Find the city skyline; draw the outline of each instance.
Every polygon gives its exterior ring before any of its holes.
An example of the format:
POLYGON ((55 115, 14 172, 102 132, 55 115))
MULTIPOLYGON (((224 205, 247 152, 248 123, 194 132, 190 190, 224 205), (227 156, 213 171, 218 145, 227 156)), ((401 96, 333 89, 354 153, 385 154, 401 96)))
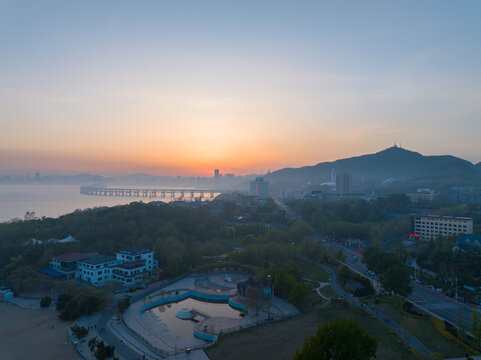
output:
POLYGON ((481 4, 474 1, 463 2, 462 6, 446 1, 388 3, 379 1, 331 3, 313 2, 220 2, 216 1, 172 3, 147 1, 140 4, 116 1, 71 3, 57 1, 35 2, 0 2, 0 41, 4 54, 0 59, 0 173, 76 173, 182 175, 212 176, 213 170, 239 175, 307 165, 379 151, 396 143, 425 155, 451 154, 478 164, 481 158, 478 136, 481 131, 481 49, 479 45, 481 26, 477 18, 481 4))

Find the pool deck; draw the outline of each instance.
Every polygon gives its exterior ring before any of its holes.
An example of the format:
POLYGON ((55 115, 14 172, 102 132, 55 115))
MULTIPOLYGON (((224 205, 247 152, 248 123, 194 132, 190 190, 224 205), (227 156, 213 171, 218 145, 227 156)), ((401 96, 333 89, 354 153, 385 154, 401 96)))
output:
POLYGON ((245 299, 236 296, 238 282, 243 281, 246 277, 239 274, 229 274, 233 282, 226 282, 223 274, 197 275, 185 278, 142 299, 131 305, 125 312, 122 319, 122 326, 133 335, 140 339, 149 347, 158 353, 169 356, 191 349, 190 354, 195 349, 202 349, 216 341, 219 335, 237 331, 267 321, 270 313, 270 319, 278 319, 298 314, 298 310, 288 302, 282 299, 274 298, 269 309, 265 306, 257 312, 252 310, 244 318, 212 317, 199 322, 195 327, 195 331, 207 339, 211 339, 214 342, 207 342, 196 337, 188 338, 174 337, 167 325, 158 320, 156 315, 146 310, 150 304, 154 307, 170 298, 180 298, 185 297, 189 294, 227 299, 235 303, 230 305, 248 306, 245 299))

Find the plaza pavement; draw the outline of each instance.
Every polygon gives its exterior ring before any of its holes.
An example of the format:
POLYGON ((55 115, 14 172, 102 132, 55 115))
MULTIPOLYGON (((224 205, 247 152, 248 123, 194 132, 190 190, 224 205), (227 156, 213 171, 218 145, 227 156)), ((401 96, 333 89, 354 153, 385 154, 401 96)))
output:
MULTIPOLYGON (((226 283, 221 275, 208 276, 208 288, 202 288, 196 282, 201 276, 197 275, 185 278, 133 303, 124 313, 122 321, 110 321, 109 325, 113 333, 125 340, 131 346, 135 348, 150 348, 150 352, 171 356, 179 350, 190 348, 190 352, 179 353, 175 356, 187 356, 201 358, 206 355, 200 349, 206 345, 205 341, 195 338, 174 338, 170 330, 166 325, 159 321, 156 315, 148 311, 139 316, 140 309, 147 304, 175 296, 181 295, 193 290, 204 293, 219 295, 233 295, 235 283, 226 283), (199 347, 200 351, 194 350, 199 347), (142 337, 143 341, 137 339, 142 337), (131 332, 136 333, 136 337, 131 332), (135 340, 128 340, 134 338, 135 340)), ((221 317, 210 318, 203 321, 197 326, 198 330, 205 331, 216 336, 235 331, 262 323, 268 320, 269 316, 274 319, 279 319, 299 314, 298 310, 286 300, 276 297, 272 301, 269 309, 265 306, 256 317, 252 309, 248 316, 236 319, 221 317)), ((236 282, 244 279, 239 277, 236 282)), ((235 301, 242 302, 242 298, 235 301)))
POLYGON ((10 299, 9 300, 8 298, 6 302, 10 302, 24 309, 35 310, 48 310, 55 309, 55 305, 53 300, 49 307, 43 308, 40 307, 40 300, 42 299, 25 298, 21 297, 15 297, 10 299))

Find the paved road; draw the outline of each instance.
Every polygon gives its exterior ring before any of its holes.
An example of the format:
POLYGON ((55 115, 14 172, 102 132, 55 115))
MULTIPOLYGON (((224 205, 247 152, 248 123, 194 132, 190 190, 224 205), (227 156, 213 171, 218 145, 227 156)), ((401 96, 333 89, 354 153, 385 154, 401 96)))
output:
POLYGON ((431 351, 427 348, 416 338, 410 334, 396 322, 378 311, 370 308, 361 302, 356 298, 345 292, 337 281, 336 272, 328 266, 310 260, 304 257, 304 259, 324 269, 329 273, 331 286, 334 290, 334 291, 347 300, 347 301, 356 306, 362 308, 369 313, 375 316, 379 320, 383 322, 399 335, 400 338, 424 357, 428 357, 431 355, 431 351))
POLYGON ((472 320, 471 315, 475 308, 460 302, 456 302, 456 300, 445 295, 435 292, 429 287, 425 285, 421 285, 413 281, 411 285, 414 291, 406 298, 420 308, 429 313, 445 320, 455 325, 460 325, 461 320, 469 330, 471 328, 472 320))
POLYGON ((114 314, 118 301, 115 301, 113 307, 96 323, 96 328, 100 336, 106 344, 115 344, 115 351, 123 358, 127 360, 142 359, 143 352, 139 352, 135 351, 131 348, 125 344, 113 333, 112 333, 107 324, 114 314))
MULTIPOLYGON (((141 344, 145 347, 143 351, 137 347, 130 347, 124 343, 122 339, 110 330, 107 325, 108 321, 112 318, 117 308, 117 303, 125 297, 121 294, 119 295, 114 295, 113 300, 107 311, 95 325, 96 329, 100 336, 106 344, 115 344, 116 346, 115 350, 123 359, 132 360, 143 359, 144 354, 153 354, 153 351, 145 345, 141 344)), ((172 280, 159 283, 157 287, 136 291, 129 301, 133 303, 169 285, 170 284, 190 275, 190 272, 173 279, 172 280)), ((165 356, 159 354, 154 356, 158 359, 166 358, 165 356)), ((181 353, 179 357, 183 357, 181 353)))
MULTIPOLYGON (((457 301, 438 292, 434 292, 428 287, 417 283, 413 281, 411 285, 414 291, 406 298, 421 309, 443 320, 445 320, 455 325, 459 325, 461 320, 469 330, 471 327, 472 322, 471 315, 473 311, 481 311, 469 305, 457 301)), ((346 256, 345 264, 354 270, 372 279, 375 289, 379 284, 377 277, 368 275, 368 269, 362 261, 362 256, 358 252, 333 242, 326 242, 330 245, 341 249, 346 256), (354 256, 358 256, 358 260, 354 262, 354 256)), ((299 217, 291 208, 284 204, 281 205, 285 209, 289 215, 298 219, 299 217)), ((320 234, 316 232, 315 238, 320 241, 326 239, 320 234)), ((279 204, 282 202, 278 200, 275 202, 279 204)))
MULTIPOLYGON (((117 308, 117 304, 123 297, 123 295, 115 295, 111 304, 108 310, 96 324, 96 329, 103 340, 106 344, 115 344, 115 351, 123 358, 127 360, 143 359, 144 352, 135 348, 130 347, 124 343, 122 339, 112 332, 107 325, 108 321, 112 318, 117 308)), ((143 291, 137 291, 134 296, 131 297, 131 304, 150 294, 160 289, 162 287, 158 287, 153 289, 147 289, 143 291)), ((160 359, 166 357, 159 354, 156 358, 160 359)), ((145 353, 148 353, 150 349, 148 349, 145 344, 146 349, 145 353)))
POLYGON ((293 219, 298 220, 302 220, 302 218, 290 207, 284 203, 282 199, 274 196, 272 197, 274 201, 281 209, 285 211, 287 216, 293 219))
MULTIPOLYGON (((436 292, 434 293, 429 288, 420 285, 412 281, 413 292, 407 299, 415 304, 423 310, 431 314, 454 324, 458 324, 460 317, 466 323, 469 329, 471 322, 471 314, 473 308, 462 303, 458 303, 436 292)), ((362 261, 362 257, 359 253, 345 247, 334 242, 328 242, 327 244, 341 249, 346 256, 346 263, 351 269, 367 276, 372 279, 374 285, 379 285, 377 277, 368 275, 368 270, 366 266, 362 261), (358 259, 354 260, 355 255, 358 259)), ((400 326, 381 314, 378 318, 380 318, 384 321, 389 321, 388 325, 402 337, 404 336, 407 341, 421 354, 425 355, 428 350, 416 339, 409 335, 400 333, 400 326)), ((287 215, 295 219, 300 219, 300 217, 293 209, 286 205, 279 199, 275 199, 276 203, 286 210, 287 215)), ((325 268, 329 273, 334 281, 331 285, 336 292, 342 295, 343 291, 337 283, 334 270, 329 268, 325 268)), ((317 233, 314 236, 317 241, 326 240, 321 234, 317 233)), ((356 305, 361 306, 359 302, 352 301, 356 305)), ((346 294, 348 300, 352 299, 346 294)), ((322 267, 322 264, 314 263, 322 267)))
MULTIPOLYGON (((412 302, 418 307, 426 312, 439 318, 447 321, 455 325, 459 325, 461 320, 465 325, 470 330, 472 322, 471 314, 476 308, 460 302, 456 302, 456 300, 438 292, 433 292, 431 288, 425 285, 421 285, 412 280, 411 285, 413 291, 406 299, 412 302)), ((345 264, 354 270, 363 274, 367 274, 368 269, 362 261, 362 255, 355 251, 335 243, 328 244, 341 249, 346 256, 345 264), (354 256, 358 257, 358 261, 353 261, 354 256)), ((366 275, 376 282, 377 277, 366 275)))

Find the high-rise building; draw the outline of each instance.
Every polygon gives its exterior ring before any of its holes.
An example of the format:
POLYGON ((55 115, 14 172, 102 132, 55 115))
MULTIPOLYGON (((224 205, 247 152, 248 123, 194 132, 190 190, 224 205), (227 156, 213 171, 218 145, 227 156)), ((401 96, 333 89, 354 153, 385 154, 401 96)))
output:
POLYGON ((417 189, 417 192, 411 192, 406 194, 414 204, 420 201, 432 201, 438 198, 439 194, 434 191, 430 189, 417 189))
POLYGON ((214 178, 217 179, 221 176, 220 175, 219 169, 215 169, 214 172, 214 178))
POLYGON ((265 199, 269 197, 269 182, 260 177, 257 177, 256 180, 250 182, 250 195, 261 199, 265 199))
POLYGON ((351 193, 352 182, 352 178, 351 175, 347 174, 340 174, 336 176, 336 192, 340 194, 347 194, 351 193))
POLYGON ((411 237, 423 240, 430 240, 435 239, 439 236, 449 236, 463 234, 471 234, 473 230, 473 218, 430 215, 411 215, 411 237))

